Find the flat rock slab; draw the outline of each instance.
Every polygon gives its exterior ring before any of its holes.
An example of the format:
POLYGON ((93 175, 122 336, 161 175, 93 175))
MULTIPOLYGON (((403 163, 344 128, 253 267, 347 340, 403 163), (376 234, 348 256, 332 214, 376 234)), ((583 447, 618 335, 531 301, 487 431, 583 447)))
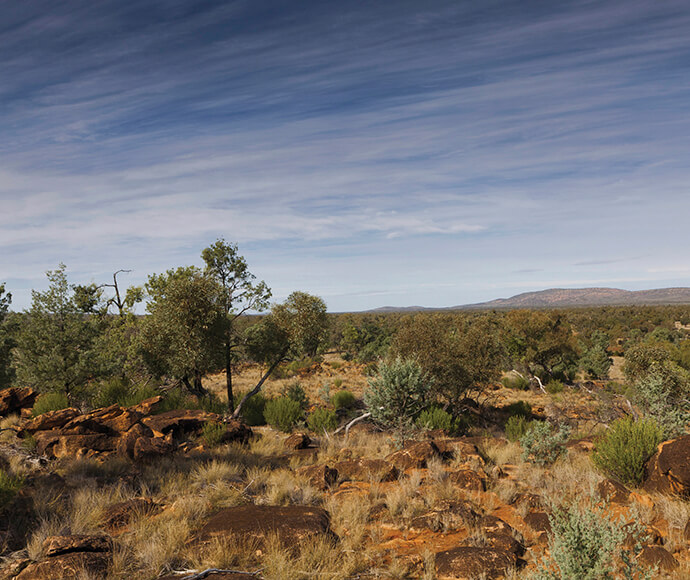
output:
POLYGON ((340 461, 333 466, 337 471, 341 480, 388 482, 394 481, 398 479, 399 473, 398 469, 387 461, 376 459, 358 459, 352 460, 340 461))
POLYGON ((507 577, 516 566, 517 560, 515 554, 509 551, 499 549, 482 547, 459 547, 436 554, 436 568, 438 580, 471 580, 477 578, 484 578, 488 580, 499 580, 507 577))
POLYGON ((153 431, 155 435, 164 436, 169 433, 173 433, 174 437, 186 433, 199 432, 206 422, 211 422, 220 423, 222 419, 221 415, 200 410, 174 410, 155 415, 146 417, 141 421, 153 431))
POLYGON ((664 442, 659 445, 655 454, 648 462, 645 467, 647 478, 643 485, 644 489, 649 492, 654 492, 690 496, 690 435, 685 435, 676 439, 664 442))
POLYGON ((21 412, 22 409, 30 409, 33 405, 38 395, 39 394, 29 388, 11 387, 0 391, 0 416, 5 416, 21 412))
POLYGON ((204 542, 218 536, 234 537, 244 540, 253 539, 263 542, 269 534, 275 533, 287 545, 293 545, 306 538, 317 536, 327 536, 335 540, 337 537, 330 528, 330 517, 327 511, 320 508, 305 506, 257 506, 252 505, 224 509, 212 516, 201 529, 197 537, 198 541, 204 542))
POLYGON ((98 578, 104 577, 110 561, 110 554, 103 552, 76 552, 48 558, 39 562, 32 563, 27 566, 16 576, 16 580, 73 580, 86 572, 87 577, 98 578))

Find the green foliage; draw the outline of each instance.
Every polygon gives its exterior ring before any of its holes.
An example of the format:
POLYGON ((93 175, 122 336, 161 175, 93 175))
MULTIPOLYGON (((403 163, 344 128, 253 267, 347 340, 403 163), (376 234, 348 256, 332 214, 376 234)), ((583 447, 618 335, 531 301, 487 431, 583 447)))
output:
POLYGON ((507 388, 518 390, 528 390, 530 386, 530 383, 528 379, 522 376, 512 373, 503 377, 501 381, 503 385, 507 388))
POLYGON ((323 408, 318 408, 309 415, 307 419, 307 425, 312 432, 319 433, 334 431, 338 425, 338 418, 335 411, 323 408))
POLYGON ((432 314, 424 313, 405 318, 396 334, 391 348, 393 353, 399 357, 415 359, 424 371, 433 379, 435 392, 440 399, 449 403, 452 410, 459 414, 462 407, 462 400, 469 395, 479 393, 491 382, 498 379, 503 355, 498 338, 498 329, 494 321, 488 316, 477 316, 467 319, 459 319, 451 314, 432 314))
POLYGON ((365 315, 356 320, 350 320, 343 325, 339 346, 344 352, 344 357, 348 360, 356 360, 363 363, 371 362, 386 356, 391 342, 392 331, 385 317, 374 315, 365 315))
POLYGON ((64 393, 58 392, 51 393, 45 393, 40 395, 33 406, 32 415, 35 417, 47 412, 52 411, 61 410, 69 407, 70 405, 68 398, 64 393))
POLYGON ((563 392, 564 386, 562 382, 554 379, 548 382, 545 386, 545 390, 550 394, 557 394, 563 392))
POLYGON ((503 409, 511 416, 517 415, 518 416, 522 416, 527 418, 531 417, 532 413, 532 407, 528 402, 520 400, 512 403, 503 409))
POLYGON ((616 478, 629 485, 640 485, 644 477, 644 466, 646 462, 655 452, 658 445, 663 439, 662 431, 653 419, 634 421, 632 417, 625 417, 614 422, 601 440, 597 443, 595 452, 592 456, 593 463, 607 474, 616 478))
POLYGON ((391 361, 380 361, 378 368, 378 376, 369 380, 369 387, 364 394, 364 401, 372 415, 373 419, 386 426, 395 428, 401 432, 410 426, 414 417, 427 406, 432 381, 415 360, 398 358, 391 361))
POLYGON ((458 430, 458 422, 454 420, 453 416, 442 408, 437 406, 421 411, 415 422, 418 428, 429 430, 443 430, 450 433, 458 430))
POLYGON ((340 389, 343 383, 343 382, 342 378, 338 377, 333 380, 333 384, 335 388, 340 389))
POLYGON ((519 441, 527 432, 530 427, 530 422, 524 415, 513 415, 507 420, 505 428, 506 436, 511 442, 519 441))
POLYGON ((333 405, 336 410, 341 409, 348 409, 353 407, 356 401, 355 397, 353 393, 347 390, 342 390, 337 392, 332 396, 331 401, 333 405))
POLYGON ((543 561, 535 576, 535 580, 603 580, 617 578, 635 579, 651 578, 650 573, 643 571, 634 559, 634 554, 640 547, 639 540, 640 536, 639 527, 625 528, 623 521, 613 521, 607 516, 604 507, 595 505, 580 507, 574 502, 567 508, 555 508, 549 518, 552 530, 549 535, 549 557, 543 561), (634 545, 632 549, 626 548, 626 539, 632 531, 634 545))
POLYGON ((287 432, 291 431, 296 424, 303 416, 303 410, 298 402, 284 396, 268 401, 265 406, 264 413, 267 422, 273 427, 282 431, 287 432))
POLYGON ((588 378, 597 379, 603 379, 607 378, 613 360, 608 356, 607 348, 610 341, 608 334, 600 330, 595 330, 590 337, 588 345, 584 348, 582 356, 579 363, 580 367, 585 373, 588 378))
MULTIPOLYGON (((264 415, 264 412, 267 401, 262 393, 258 393, 246 400, 241 410, 240 416, 241 416, 246 424, 250 426, 260 426, 266 424, 266 419, 264 415)), ((244 398, 244 393, 238 393, 236 396, 236 404, 244 398)))
POLYGON ((0 468, 0 510, 10 502, 15 495, 21 488, 24 482, 24 478, 11 475, 0 468))
POLYGON ((96 408, 105 407, 116 404, 124 407, 128 407, 136 405, 146 399, 154 396, 158 394, 156 389, 147 385, 134 384, 125 378, 119 377, 112 377, 103 381, 95 388, 94 393, 91 399, 91 407, 96 408))
POLYGON ((309 406, 309 402, 308 397, 302 385, 298 382, 293 382, 285 387, 282 391, 281 395, 290 399, 298 403, 300 407, 300 409, 305 410, 309 406))
POLYGON ((5 291, 5 283, 0 284, 0 389, 9 387, 14 378, 14 368, 12 364, 11 350, 15 345, 14 335, 15 325, 11 323, 11 317, 8 317, 9 309, 12 299, 11 293, 5 291))
POLYGON ((81 312, 74 300, 74 292, 68 283, 64 264, 60 264, 56 270, 47 272, 50 285, 45 292, 32 291, 32 304, 30 310, 23 316, 15 351, 15 363, 19 382, 42 392, 53 391, 61 392, 71 398, 76 398, 93 375, 93 357, 92 346, 101 322, 98 317, 88 316, 81 312))
POLYGON ((271 313, 280 328, 283 328, 289 337, 291 356, 299 358, 316 356, 320 348, 324 345, 328 335, 329 323, 326 311, 326 305, 322 299, 304 292, 297 291, 290 294, 284 303, 274 306, 271 313))
POLYGON ((203 425, 201 436, 208 447, 215 447, 221 444, 227 429, 225 425, 221 423, 212 422, 208 422, 203 425))
POLYGON ((520 443, 523 448, 523 460, 538 464, 543 466, 552 464, 563 452, 570 433, 570 428, 565 425, 560 426, 558 432, 554 432, 554 430, 548 422, 542 421, 533 421, 526 432, 520 439, 520 443))

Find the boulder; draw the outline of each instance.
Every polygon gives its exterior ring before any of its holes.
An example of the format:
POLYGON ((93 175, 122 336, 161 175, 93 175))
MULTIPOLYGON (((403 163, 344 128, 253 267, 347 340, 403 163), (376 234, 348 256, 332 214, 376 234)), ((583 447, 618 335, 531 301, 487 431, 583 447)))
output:
POLYGON ((388 462, 383 460, 360 459, 337 462, 334 466, 338 473, 341 480, 387 482, 398 480, 399 470, 388 462))
POLYGON ((419 469, 427 468, 427 461, 434 457, 441 457, 441 454, 433 441, 424 441, 420 442, 412 443, 408 446, 387 456, 386 460, 401 471, 412 468, 419 469))
POLYGON ((23 426, 22 432, 32 435, 37 432, 42 431, 47 431, 60 428, 79 415, 79 411, 75 408, 67 408, 61 410, 49 411, 38 416, 23 426))
POLYGON ((161 506, 150 499, 146 498, 135 498, 114 504, 105 509, 102 519, 103 528, 110 533, 116 533, 125 529, 134 518, 154 515, 162 511, 161 506))
POLYGON ((435 559, 437 576, 438 580, 469 580, 481 577, 490 580, 496 580, 504 578, 511 574, 517 563, 517 559, 514 553, 501 549, 482 547, 458 547, 453 549, 437 553, 435 559))
POLYGON ((154 412, 159 408, 163 401, 163 397, 157 394, 156 396, 148 398, 136 405, 128 408, 134 412, 145 416, 149 415, 154 412))
POLYGON ((186 410, 174 410, 159 414, 143 418, 142 423, 153 431, 155 435, 162 436, 172 433, 173 437, 177 438, 190 433, 200 433, 205 423, 210 422, 218 423, 222 421, 222 417, 217 414, 208 412, 201 410, 186 410))
POLYGON ((20 414, 23 409, 28 409, 32 408, 38 395, 39 394, 29 388, 12 387, 6 389, 0 390, 0 416, 4 417, 13 414, 20 414))
POLYGON ((308 448, 312 442, 310 438, 307 434, 301 433, 293 433, 284 440, 284 447, 289 450, 299 450, 308 448))
POLYGON ((464 470, 453 471, 448 473, 448 480, 458 487, 466 490, 475 491, 479 491, 481 492, 486 490, 486 479, 474 471, 462 469, 464 470))
POLYGON ((598 484, 597 489, 599 496, 603 499, 609 502, 623 505, 627 505, 630 500, 631 493, 623 484, 611 479, 605 479, 598 484))
POLYGON ((137 440, 142 437, 149 438, 153 436, 153 431, 141 423, 137 423, 130 428, 127 432, 120 437, 117 443, 116 450, 118 455, 123 458, 134 460, 134 448, 137 440))
POLYGON ((475 442, 464 438, 446 438, 444 439, 434 439, 433 443, 436 447, 441 455, 446 459, 452 459, 459 461, 463 459, 468 460, 477 460, 482 461, 479 449, 475 442))
POLYGON ((57 441, 52 447, 52 457, 58 458, 67 457, 91 457, 98 454, 115 452, 117 443, 116 439, 105 433, 92 433, 90 434, 60 435, 57 441))
POLYGON ((543 512, 530 512, 524 518, 524 522, 533 530, 538 533, 550 533, 552 528, 548 515, 543 512))
POLYGON ((169 437, 139 437, 134 444, 132 459, 136 462, 147 462, 166 455, 170 453, 174 450, 174 446, 169 437))
POLYGON ((645 467, 646 477, 642 487, 648 492, 652 492, 690 496, 690 435, 685 435, 676 439, 664 442, 659 445, 655 454, 647 463, 645 467))
POLYGON ((435 509, 415 517, 410 523, 410 527, 417 530, 426 529, 436 532, 442 532, 455 531, 463 529, 468 529, 475 526, 480 517, 470 502, 458 501, 447 501, 443 502, 435 509))
POLYGON ((312 465, 296 469, 296 474, 309 480, 310 484, 320 490, 325 490, 335 485, 338 479, 338 473, 337 469, 331 468, 327 465, 312 465))
POLYGON ((225 430, 221 439, 221 443, 239 443, 246 444, 253 435, 252 429, 240 421, 234 420, 228 420, 224 422, 225 430))
POLYGON ((670 552, 661 546, 653 545, 647 545, 643 547, 641 552, 638 557, 638 560, 646 566, 655 567, 660 571, 665 572, 671 572, 675 570, 679 567, 679 563, 670 552))
POLYGON ((282 506, 262 506, 250 505, 224 509, 212 516, 200 530, 196 539, 197 542, 205 542, 219 536, 242 541, 256 540, 261 546, 269 535, 276 534, 279 540, 286 546, 298 546, 304 539, 321 536, 338 539, 330 527, 330 518, 328 512, 320 508, 300 505, 282 506))
POLYGON ((116 405, 97 409, 89 413, 77 417, 65 425, 62 430, 69 432, 73 429, 80 429, 92 432, 105 433, 115 435, 124 433, 128 430, 143 417, 143 415, 130 409, 124 408, 116 405))

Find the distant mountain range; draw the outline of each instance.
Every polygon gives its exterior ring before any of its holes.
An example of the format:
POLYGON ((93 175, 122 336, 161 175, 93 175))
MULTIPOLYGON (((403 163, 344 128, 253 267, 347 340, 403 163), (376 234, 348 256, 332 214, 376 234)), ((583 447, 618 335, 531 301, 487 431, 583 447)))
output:
POLYGON ((522 293, 510 298, 497 299, 486 302, 442 308, 427 308, 419 306, 403 307, 384 307, 375 309, 370 312, 397 312, 431 310, 484 309, 541 308, 628 305, 655 305, 690 304, 690 288, 684 287, 634 291, 612 288, 550 289, 539 291, 522 293))

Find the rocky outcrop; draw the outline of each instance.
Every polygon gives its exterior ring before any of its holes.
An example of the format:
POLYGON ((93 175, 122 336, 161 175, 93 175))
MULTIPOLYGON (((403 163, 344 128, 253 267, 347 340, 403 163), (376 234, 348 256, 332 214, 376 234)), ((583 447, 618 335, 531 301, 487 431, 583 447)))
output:
POLYGON ((337 470, 341 480, 386 482, 395 481, 399 475, 399 470, 388 462, 383 460, 360 459, 337 462, 333 467, 337 470))
POLYGON ((284 447, 289 450, 300 450, 308 448, 312 442, 310 438, 307 434, 301 433, 293 433, 284 440, 284 447))
POLYGON ((101 520, 105 530, 112 534, 120 532, 127 528, 131 521, 140 517, 146 517, 154 515, 162 510, 161 506, 150 499, 146 498, 136 498, 110 505, 104 512, 101 520))
POLYGON ((38 393, 29 388, 10 387, 6 389, 0 390, 0 417, 5 417, 12 414, 19 414, 24 409, 31 409, 35 403, 38 393))
POLYGON ((327 490, 336 484, 338 479, 338 473, 337 469, 331 468, 327 465, 313 465, 299 468, 295 471, 297 475, 306 478, 312 486, 323 491, 327 490))
POLYGON ((690 496, 690 434, 682 437, 661 443, 655 454, 647 463, 645 467, 646 477, 642 487, 648 492, 652 492, 690 496))
POLYGON ((421 442, 411 443, 400 450, 392 453, 386 457, 386 461, 402 471, 409 469, 422 469, 426 468, 429 460, 435 457, 441 458, 441 453, 433 441, 423 441, 421 442))
POLYGON ((489 580, 499 580, 509 575, 516 566, 517 559, 514 553, 501 549, 482 547, 459 547, 446 551, 437 553, 435 559, 437 576, 438 580, 470 580, 476 578, 485 578, 489 580))
POLYGON ((462 470, 453 471, 448 473, 448 480, 450 481, 456 486, 462 489, 481 492, 486 490, 486 479, 476 472, 471 470, 464 469, 462 470))

